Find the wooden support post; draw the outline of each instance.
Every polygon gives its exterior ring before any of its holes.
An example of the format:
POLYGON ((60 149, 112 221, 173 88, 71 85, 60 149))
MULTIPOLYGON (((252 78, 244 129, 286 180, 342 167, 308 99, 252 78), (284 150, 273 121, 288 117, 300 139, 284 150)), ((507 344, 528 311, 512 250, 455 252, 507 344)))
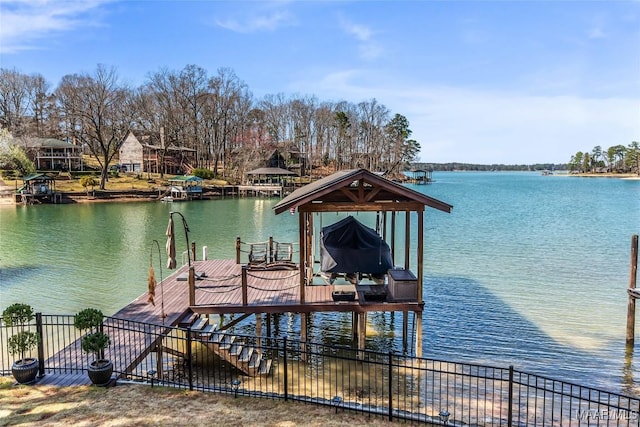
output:
POLYGON ((352 345, 356 345, 358 341, 358 315, 355 311, 353 312, 352 313, 352 345))
POLYGON ((313 271, 314 267, 313 252, 313 230, 314 226, 313 219, 313 213, 309 212, 306 215, 306 227, 307 231, 306 238, 306 244, 307 248, 306 250, 307 258, 308 262, 306 271, 307 275, 305 283, 311 285, 313 281, 313 271))
POLYGON ((406 352, 408 347, 408 328, 409 320, 408 315, 409 317, 409 312, 407 311, 403 311, 403 338, 402 336, 403 342, 403 351, 406 352))
MULTIPOLYGON (((626 342, 627 346, 633 346, 635 335, 635 322, 636 296, 629 293, 627 318, 626 337, 626 342)), ((632 235, 631 251, 629 289, 630 290, 635 290, 637 283, 638 246, 638 235, 632 235)))
POLYGON ((192 261, 196 261, 197 260, 196 253, 196 242, 191 242, 191 249, 192 257, 192 261))
POLYGON ((418 215, 417 222, 418 225, 417 230, 418 235, 417 256, 417 270, 416 274, 417 278, 417 298, 418 302, 424 302, 423 291, 423 286, 424 276, 423 272, 424 268, 424 223, 423 225, 424 217, 424 211, 418 211, 418 215))
POLYGON ((156 346, 156 373, 158 380, 162 381, 163 377, 163 348, 161 343, 156 346))
POLYGON ((271 337, 272 335, 272 329, 271 325, 272 321, 272 315, 269 313, 267 313, 266 316, 266 333, 267 337, 271 337))
POLYGON ((391 253, 392 261, 394 266, 397 264, 395 254, 395 240, 396 226, 396 211, 392 211, 391 216, 391 253))
POLYGON ((247 267, 246 265, 242 265, 241 270, 241 275, 242 299, 242 303, 245 307, 248 303, 248 292, 247 288, 248 283, 247 276, 247 267))
POLYGON ((189 268, 188 278, 189 292, 189 305, 194 307, 195 303, 195 268, 192 264, 189 268))
POLYGON ((358 354, 357 358, 360 360, 364 360, 364 352, 366 345, 366 330, 367 314, 367 312, 359 313, 359 321, 358 344, 358 354))
POLYGON ((235 247, 236 251, 236 264, 240 264, 240 257, 241 241, 239 235, 236 239, 236 243, 235 247))
POLYGON ((404 269, 408 271, 410 270, 410 243, 411 239, 410 216, 410 211, 405 211, 405 240, 404 269))
POLYGON ((307 348, 306 344, 307 340, 307 335, 308 331, 307 324, 307 313, 301 313, 300 315, 301 345, 301 360, 306 362, 307 358, 307 353, 306 355, 307 348))
POLYGON ((257 349, 259 354, 263 353, 262 352, 262 315, 261 313, 257 313, 255 314, 256 318, 256 331, 257 349))
POLYGON ((415 357, 421 358, 423 354, 422 344, 423 340, 423 325, 422 312, 414 312, 416 328, 416 338, 415 357))
POLYGON ((306 241, 306 223, 305 218, 307 214, 299 211, 299 237, 300 259, 299 269, 300 273, 300 284, 299 292, 300 300, 300 304, 305 304, 305 295, 306 271, 308 264, 308 257, 306 241))

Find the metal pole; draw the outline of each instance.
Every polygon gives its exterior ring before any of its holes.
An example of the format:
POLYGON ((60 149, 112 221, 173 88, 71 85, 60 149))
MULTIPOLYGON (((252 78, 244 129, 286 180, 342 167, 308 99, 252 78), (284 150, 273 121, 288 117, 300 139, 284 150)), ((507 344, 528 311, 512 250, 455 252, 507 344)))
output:
POLYGON ((41 377, 45 376, 44 355, 43 326, 42 313, 36 313, 36 329, 38 337, 38 366, 39 364, 38 372, 38 376, 41 377))
POLYGON ((182 220, 185 233, 186 242, 187 246, 188 264, 190 267, 191 265, 191 252, 189 238, 188 234, 189 232, 190 231, 184 215, 179 212, 170 211, 170 215, 172 218, 173 214, 179 214, 182 220))

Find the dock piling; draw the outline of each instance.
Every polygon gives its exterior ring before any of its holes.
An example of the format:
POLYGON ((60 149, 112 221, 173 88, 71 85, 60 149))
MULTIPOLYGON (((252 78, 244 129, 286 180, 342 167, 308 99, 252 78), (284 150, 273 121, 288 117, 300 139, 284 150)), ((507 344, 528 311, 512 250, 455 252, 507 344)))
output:
POLYGON ((628 293, 629 293, 626 334, 626 342, 627 346, 633 346, 635 335, 635 326, 636 296, 635 291, 637 283, 638 248, 638 235, 633 235, 631 246, 630 275, 628 293))

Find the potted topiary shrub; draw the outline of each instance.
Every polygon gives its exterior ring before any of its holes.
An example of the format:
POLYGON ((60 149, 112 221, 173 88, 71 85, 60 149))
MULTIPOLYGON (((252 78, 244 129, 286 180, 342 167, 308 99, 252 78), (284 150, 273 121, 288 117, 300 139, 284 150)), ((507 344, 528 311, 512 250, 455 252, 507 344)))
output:
POLYGON ((104 351, 110 344, 110 339, 108 335, 101 331, 102 322, 104 317, 103 313, 99 310, 91 308, 87 308, 82 310, 76 314, 74 321, 74 326, 81 331, 88 331, 86 335, 82 337, 81 344, 82 350, 89 354, 94 354, 94 359, 90 364, 88 368, 88 375, 93 384, 98 385, 106 385, 110 382, 113 371, 113 362, 104 358, 104 351))
POLYGON ((34 319, 34 312, 32 307, 26 304, 18 303, 14 303, 3 310, 2 317, 4 324, 9 327, 18 327, 19 332, 11 336, 7 341, 9 353, 15 355, 19 355, 21 358, 13 363, 12 368, 12 373, 17 382, 21 384, 29 384, 35 382, 39 367, 38 358, 27 357, 26 354, 36 348, 39 342, 39 337, 37 333, 27 330, 26 326, 34 319))

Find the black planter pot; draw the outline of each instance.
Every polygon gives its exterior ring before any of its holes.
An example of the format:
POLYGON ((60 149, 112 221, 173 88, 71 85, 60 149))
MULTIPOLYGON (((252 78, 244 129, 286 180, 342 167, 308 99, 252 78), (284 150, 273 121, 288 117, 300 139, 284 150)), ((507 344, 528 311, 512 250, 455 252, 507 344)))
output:
POLYGON ((13 363, 12 368, 12 374, 17 382, 21 384, 29 384, 34 383, 39 369, 39 364, 37 358, 26 358, 17 361, 13 363))
POLYGON ((110 361, 105 359, 101 359, 90 363, 88 370, 88 375, 91 381, 94 385, 103 386, 107 385, 110 382, 113 371, 113 363, 110 361))

